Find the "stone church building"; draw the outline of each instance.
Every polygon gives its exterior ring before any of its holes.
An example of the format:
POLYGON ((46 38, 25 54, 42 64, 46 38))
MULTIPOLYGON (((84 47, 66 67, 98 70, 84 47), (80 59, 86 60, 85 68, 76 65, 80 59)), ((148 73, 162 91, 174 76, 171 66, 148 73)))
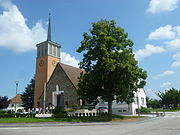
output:
POLYGON ((64 106, 70 107, 74 104, 79 104, 79 98, 78 100, 77 90, 78 78, 80 74, 82 71, 78 68, 61 63, 60 52, 61 45, 52 41, 51 40, 51 24, 50 15, 49 17, 49 22, 48 29, 47 40, 43 42, 36 45, 37 47, 36 69, 35 85, 34 98, 34 107, 41 107, 43 108, 52 105, 56 107, 60 106, 64 106))

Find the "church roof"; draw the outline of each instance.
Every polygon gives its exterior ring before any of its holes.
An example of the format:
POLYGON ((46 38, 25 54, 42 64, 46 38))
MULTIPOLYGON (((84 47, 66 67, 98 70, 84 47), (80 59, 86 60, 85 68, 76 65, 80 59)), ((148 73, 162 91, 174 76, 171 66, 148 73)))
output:
POLYGON ((46 41, 42 42, 36 45, 37 47, 42 45, 50 43, 48 44, 52 44, 58 47, 61 47, 61 45, 55 42, 51 41, 46 41))
POLYGON ((81 69, 68 65, 61 63, 60 64, 60 65, 68 77, 75 87, 77 90, 78 86, 77 87, 79 79, 78 78, 80 77, 80 73, 83 71, 81 69))

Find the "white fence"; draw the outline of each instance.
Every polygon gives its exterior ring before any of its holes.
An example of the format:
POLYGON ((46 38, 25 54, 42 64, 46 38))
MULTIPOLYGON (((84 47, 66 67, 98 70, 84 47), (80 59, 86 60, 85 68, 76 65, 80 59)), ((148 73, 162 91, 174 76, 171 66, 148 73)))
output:
POLYGON ((97 116, 98 114, 97 110, 95 109, 91 110, 85 109, 79 109, 81 110, 77 110, 72 112, 68 112, 68 116, 72 117, 75 116, 81 117, 82 116, 97 116))

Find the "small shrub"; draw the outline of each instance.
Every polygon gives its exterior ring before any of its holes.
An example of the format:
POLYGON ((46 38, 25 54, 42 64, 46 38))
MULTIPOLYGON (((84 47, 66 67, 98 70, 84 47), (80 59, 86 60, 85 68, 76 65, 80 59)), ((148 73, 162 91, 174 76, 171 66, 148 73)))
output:
POLYGON ((23 114, 15 113, 17 114, 13 113, 2 113, 4 114, 0 113, 0 118, 15 118, 16 117, 17 118, 28 117, 26 118, 35 117, 35 114, 23 114))
POLYGON ((56 114, 53 115, 54 118, 66 118, 67 117, 67 113, 64 111, 65 112, 60 112, 56 114))
POLYGON ((73 104, 72 107, 72 108, 77 110, 78 109, 79 109, 77 104, 73 104))
POLYGON ((59 113, 64 112, 64 107, 56 107, 53 112, 54 115, 59 113))
POLYGON ((8 112, 4 110, 0 110, 0 113, 6 113, 8 112))
POLYGON ((151 112, 149 108, 141 107, 140 109, 140 113, 145 113, 146 114, 151 112))
POLYGON ((77 104, 73 104, 72 107, 78 107, 78 105, 77 104))
POLYGON ((70 109, 65 110, 65 112, 72 112, 76 110, 77 109, 72 108, 70 109))

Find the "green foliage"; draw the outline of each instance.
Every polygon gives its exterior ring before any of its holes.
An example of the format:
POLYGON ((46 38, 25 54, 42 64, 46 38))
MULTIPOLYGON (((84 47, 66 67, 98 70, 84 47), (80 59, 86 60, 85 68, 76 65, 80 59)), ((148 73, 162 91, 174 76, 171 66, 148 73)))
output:
POLYGON ((57 114, 63 112, 64 111, 64 107, 57 107, 53 110, 53 114, 57 114))
MULTIPOLYGON (((0 119, 0 123, 24 123, 41 122, 89 122, 106 121, 110 121, 127 120, 127 118, 129 122, 130 119, 139 119, 139 117, 137 116, 118 116, 114 115, 111 117, 110 117, 106 115, 107 116, 99 116, 83 117, 75 117, 71 118, 73 117, 63 118, 33 118, 35 117, 31 118, 21 118, 23 117, 17 118, 4 118, 0 119)), ((143 118, 142 116, 141 118, 143 118)))
POLYGON ((67 112, 63 111, 65 112, 60 112, 56 114, 53 115, 54 118, 66 118, 67 116, 67 112))
POLYGON ((67 113, 68 112, 64 111, 64 107, 56 107, 53 112, 53 117, 56 118, 66 118, 67 117, 67 113))
POLYGON ((7 111, 5 110, 0 110, 0 113, 7 113, 7 111))
POLYGON ((72 107, 72 108, 77 109, 78 109, 78 105, 77 104, 73 104, 72 107))
POLYGON ((15 113, 17 114, 13 113, 0 113, 0 118, 16 118, 14 117, 19 118, 26 118, 35 117, 35 114, 23 114, 15 113))
POLYGON ((65 112, 72 112, 76 111, 76 109, 72 108, 65 110, 65 112))
POLYGON ((161 100, 160 101, 162 106, 168 108, 173 108, 171 107, 175 108, 179 105, 177 104, 180 104, 180 91, 173 88, 170 89, 165 91, 166 92, 161 92, 157 93, 157 94, 161 100))
POLYGON ((112 101, 116 95, 116 101, 125 101, 129 103, 133 101, 134 94, 132 93, 139 88, 143 88, 145 84, 145 80, 147 76, 146 72, 142 69, 138 67, 138 62, 135 60, 134 55, 132 50, 133 42, 128 38, 128 34, 124 32, 124 29, 117 27, 115 21, 100 20, 102 21, 92 23, 92 29, 90 29, 90 33, 83 33, 84 38, 81 42, 81 46, 76 51, 80 53, 84 51, 83 58, 82 62, 80 64, 80 68, 86 71, 81 74, 80 79, 78 85, 79 88, 78 93, 81 99, 85 99, 87 102, 92 103, 92 102, 97 103, 97 97, 102 97, 100 98, 108 102, 109 114, 112 115, 112 101))
POLYGON ((25 90, 22 95, 21 97, 23 102, 23 108, 24 106, 26 110, 30 108, 31 110, 33 108, 34 100, 34 94, 35 82, 35 78, 33 78, 30 83, 31 84, 28 84, 26 88, 25 89, 25 90))
POLYGON ((146 99, 148 109, 149 108, 154 108, 152 109, 156 108, 160 108, 161 106, 160 101, 156 99, 150 99, 148 96, 146 99))
POLYGON ((145 113, 146 114, 151 112, 152 111, 148 108, 144 107, 141 106, 140 111, 140 113, 145 113))
POLYGON ((3 96, 1 97, 0 95, 0 109, 2 109, 7 108, 10 102, 10 99, 9 101, 7 96, 3 96))

